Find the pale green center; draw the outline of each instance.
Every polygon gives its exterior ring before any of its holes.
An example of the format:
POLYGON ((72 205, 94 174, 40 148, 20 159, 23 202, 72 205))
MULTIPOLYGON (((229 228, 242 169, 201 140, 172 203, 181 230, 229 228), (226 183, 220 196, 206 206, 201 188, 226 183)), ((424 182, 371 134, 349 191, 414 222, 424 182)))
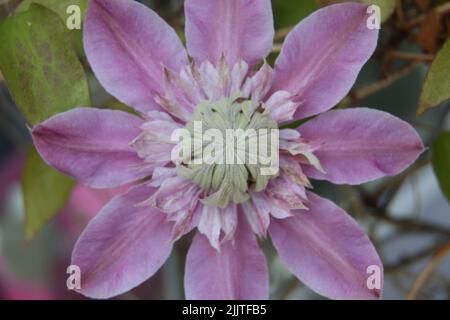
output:
MULTIPOLYGON (((236 157, 234 162, 227 161, 216 163, 206 163, 203 158, 206 150, 211 144, 211 140, 207 142, 203 140, 195 147, 193 142, 192 152, 189 159, 185 159, 177 168, 178 175, 191 181, 205 190, 204 204, 224 208, 231 202, 241 203, 247 200, 251 191, 259 192, 265 189, 269 181, 275 175, 262 174, 261 169, 267 165, 257 161, 250 161, 253 153, 249 151, 254 144, 265 141, 264 147, 268 153, 273 152, 273 138, 268 134, 265 140, 261 139, 264 134, 278 128, 277 123, 270 119, 259 103, 250 100, 236 99, 229 98, 214 102, 206 101, 198 105, 195 113, 186 127, 189 131, 193 141, 196 139, 195 131, 201 122, 203 138, 209 129, 215 129, 225 137, 232 132, 236 133, 240 132, 251 133, 247 135, 235 136, 234 153, 236 157), (245 159, 237 160, 240 151, 246 155, 245 159), (242 151, 244 145, 246 150, 242 151), (252 134, 256 131, 257 135, 252 134)), ((222 152, 230 152, 230 144, 224 144, 222 152)))

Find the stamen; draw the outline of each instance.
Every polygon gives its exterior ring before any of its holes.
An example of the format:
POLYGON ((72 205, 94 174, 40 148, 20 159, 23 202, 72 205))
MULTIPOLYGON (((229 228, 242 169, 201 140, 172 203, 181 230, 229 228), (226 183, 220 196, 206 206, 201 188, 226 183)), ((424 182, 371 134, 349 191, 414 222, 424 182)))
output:
POLYGON ((249 192, 254 191, 258 192, 265 189, 270 179, 277 175, 262 174, 261 169, 268 166, 260 162, 260 148, 263 147, 271 150, 272 139, 267 132, 278 129, 278 124, 269 118, 267 111, 262 108, 260 104, 254 101, 241 98, 232 97, 213 102, 205 101, 198 105, 192 118, 186 127, 192 137, 189 150, 193 150, 190 155, 189 160, 179 164, 177 168, 177 175, 190 180, 204 190, 204 197, 203 201, 206 205, 217 206, 223 209, 231 203, 241 203, 247 201, 249 197, 249 192), (208 136, 209 129, 216 130, 226 140, 221 142, 201 139, 199 149, 195 142, 199 143, 198 135, 200 130, 203 136, 208 136), (212 162, 205 162, 205 153, 212 144, 221 148, 214 148, 213 158, 217 161, 212 162), (266 143, 262 146, 258 141, 262 136, 266 143), (230 132, 232 136, 232 145, 229 144, 230 132))

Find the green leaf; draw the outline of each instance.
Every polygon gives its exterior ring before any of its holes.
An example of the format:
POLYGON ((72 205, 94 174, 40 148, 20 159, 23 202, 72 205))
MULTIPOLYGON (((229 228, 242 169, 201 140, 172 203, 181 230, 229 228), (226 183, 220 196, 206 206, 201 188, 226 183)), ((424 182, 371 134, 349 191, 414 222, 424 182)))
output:
POLYGON ((28 11, 13 15, 0 23, 0 69, 6 79, 8 87, 18 106, 28 121, 32 124, 38 123, 55 114, 80 106, 90 106, 90 100, 87 79, 82 66, 77 57, 70 39, 69 32, 57 14, 46 8, 36 4, 31 4, 28 11))
POLYGON ((88 0, 25 0, 17 7, 16 12, 23 12, 28 10, 31 4, 35 3, 43 6, 53 11, 59 15, 65 22, 69 15, 67 12, 67 8, 72 5, 76 5, 80 7, 82 15, 82 20, 83 18, 88 4, 88 0))
POLYGON ((272 0, 275 20, 275 25, 276 29, 297 25, 296 24, 300 21, 318 8, 317 3, 313 0, 272 0))
MULTIPOLYGON (((53 11, 59 15, 66 25, 68 19, 71 15, 72 12, 67 13, 67 9, 74 4, 80 8, 81 16, 81 21, 83 21, 85 16, 86 11, 88 4, 88 0, 25 0, 17 7, 16 12, 23 12, 28 10, 31 4, 35 3, 43 6, 53 11)), ((72 37, 72 40, 79 56, 82 57, 84 56, 84 51, 82 39, 82 29, 74 29, 69 31, 72 37)))
POLYGON ((438 138, 434 143, 432 147, 432 159, 434 170, 440 185, 442 191, 450 202, 450 131, 447 131, 440 134, 438 138))
POLYGON ((27 241, 30 241, 42 227, 46 225, 52 218, 64 208, 74 186, 74 182, 69 178, 58 172, 46 165, 40 157, 33 145, 30 149, 25 165, 22 181, 22 188, 24 196, 25 218, 25 237, 27 241))
MULTIPOLYGON (((86 75, 78 59, 71 40, 70 32, 58 14, 47 8, 37 4, 28 4, 27 11, 17 13, 0 23, 0 68, 7 82, 8 87, 18 106, 31 125, 38 123, 57 113, 63 112, 78 106, 90 106, 90 99, 86 75)), ((41 159, 34 147, 30 150, 26 163, 22 180, 25 214, 25 236, 28 241, 52 218, 64 208, 74 184, 72 180, 47 166, 41 159)))
POLYGON ((431 108, 439 105, 450 98, 450 40, 447 40, 442 49, 438 53, 431 65, 425 80, 422 90, 418 112, 420 114, 431 108))

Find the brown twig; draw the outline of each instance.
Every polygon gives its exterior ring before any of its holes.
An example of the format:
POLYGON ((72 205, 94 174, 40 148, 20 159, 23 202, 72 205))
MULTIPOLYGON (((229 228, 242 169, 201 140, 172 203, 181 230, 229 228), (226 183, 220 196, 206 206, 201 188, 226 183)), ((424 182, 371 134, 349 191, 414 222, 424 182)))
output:
POLYGON ((398 25, 399 26, 401 27, 404 26, 405 22, 405 17, 403 9, 402 1, 400 0, 398 0, 396 6, 396 10, 398 25))
POLYGON ((426 222, 421 222, 415 219, 405 218, 395 218, 391 216, 386 212, 382 210, 374 212, 373 217, 383 220, 403 229, 407 229, 425 232, 429 232, 437 234, 440 234, 445 236, 450 237, 450 229, 437 224, 433 224, 426 222))
MULTIPOLYGON (((405 29, 411 29, 417 26, 425 20, 427 16, 427 12, 409 21, 405 22, 403 26, 404 26, 405 29)), ((449 13, 450 13, 450 1, 446 3, 441 5, 434 8, 433 10, 439 15, 443 15, 449 13)))
MULTIPOLYGON (((378 199, 385 194, 388 189, 391 189, 395 191, 400 187, 407 178, 418 171, 426 166, 431 163, 431 157, 427 156, 430 155, 427 153, 418 161, 412 166, 406 170, 402 173, 392 178, 381 184, 373 194, 373 196, 364 195, 368 201, 374 201, 371 199, 378 199)), ((380 207, 385 208, 390 201, 383 201, 386 203, 380 207)))
POLYGON ((387 87, 393 83, 401 79, 409 74, 419 66, 421 62, 416 61, 411 63, 405 67, 401 69, 396 72, 389 75, 385 78, 381 80, 361 88, 357 89, 351 93, 351 98, 354 100, 359 100, 369 96, 387 87))
POLYGON ((384 265, 384 269, 385 273, 392 273, 401 270, 406 267, 417 262, 418 261, 431 255, 435 252, 436 252, 436 248, 442 245, 442 243, 438 244, 438 245, 434 244, 430 246, 424 248, 410 255, 402 257, 396 262, 391 264, 386 264, 384 265))
POLYGON ((439 133, 443 132, 447 130, 436 128, 434 127, 426 124, 415 121, 411 121, 411 124, 415 127, 426 131, 432 133, 437 134, 441 134, 439 133))
POLYGON ((426 282, 430 277, 434 271, 440 264, 444 259, 450 252, 450 241, 444 245, 445 246, 440 247, 436 254, 432 257, 430 261, 422 271, 416 279, 411 289, 406 296, 406 299, 411 300, 415 299, 420 290, 426 282))
POLYGON ((389 58, 393 59, 410 61, 425 62, 430 62, 434 60, 435 56, 432 54, 424 54, 412 53, 397 51, 390 51, 388 54, 389 58))

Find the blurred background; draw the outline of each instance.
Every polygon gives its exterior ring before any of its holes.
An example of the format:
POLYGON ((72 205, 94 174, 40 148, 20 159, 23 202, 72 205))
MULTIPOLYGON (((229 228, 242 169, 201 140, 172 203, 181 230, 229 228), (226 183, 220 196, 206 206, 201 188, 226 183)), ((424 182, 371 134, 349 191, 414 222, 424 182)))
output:
MULTIPOLYGON (((313 182, 316 193, 333 200, 355 218, 366 230, 381 256, 385 269, 384 299, 450 299, 450 293, 450 154, 450 139, 447 133, 450 129, 450 103, 443 98, 432 105, 424 100, 430 67, 441 73, 445 70, 450 82, 450 50, 441 49, 450 37, 450 2, 427 0, 375 1, 382 9, 383 22, 378 48, 370 62, 363 69, 353 90, 336 108, 369 107, 387 111, 412 124, 420 133, 428 149, 418 161, 402 174, 360 186, 336 186, 322 182, 313 182)), ((78 295, 66 289, 66 270, 74 243, 86 224, 110 198, 122 190, 94 190, 78 185, 45 166, 31 146, 27 127, 29 123, 14 102, 18 100, 5 82, 9 80, 5 71, 0 77, 0 299, 83 299, 78 295)), ((182 299, 184 260, 191 237, 186 237, 177 243, 171 257, 161 270, 150 280, 131 292, 116 299, 182 299)), ((272 65, 277 56, 284 38, 291 28, 303 18, 320 7, 337 1, 293 0, 273 0, 276 33, 274 49, 268 60, 272 65)), ((293 277, 279 261, 269 240, 262 243, 270 266, 271 299, 321 299, 293 277)), ((80 43, 81 31, 75 30, 70 33, 73 49, 88 80, 91 103, 93 107, 127 109, 104 91, 98 83, 88 65, 80 43)), ((48 0, 0 0, 0 19, 4 20, 16 11, 26 11, 31 2, 39 3, 54 11, 56 16, 63 17, 64 13, 58 5, 80 4, 84 10, 86 1, 48 0)), ((152 8, 175 28, 183 39, 183 0, 142 1, 152 8)), ((8 68, 5 61, 6 51, 0 52, 0 69, 8 68)), ((0 50, 6 50, 1 42, 5 39, 0 21, 0 50)), ((450 96, 450 92, 433 93, 431 97, 450 96)), ((449 87, 442 84, 441 91, 449 87)))

